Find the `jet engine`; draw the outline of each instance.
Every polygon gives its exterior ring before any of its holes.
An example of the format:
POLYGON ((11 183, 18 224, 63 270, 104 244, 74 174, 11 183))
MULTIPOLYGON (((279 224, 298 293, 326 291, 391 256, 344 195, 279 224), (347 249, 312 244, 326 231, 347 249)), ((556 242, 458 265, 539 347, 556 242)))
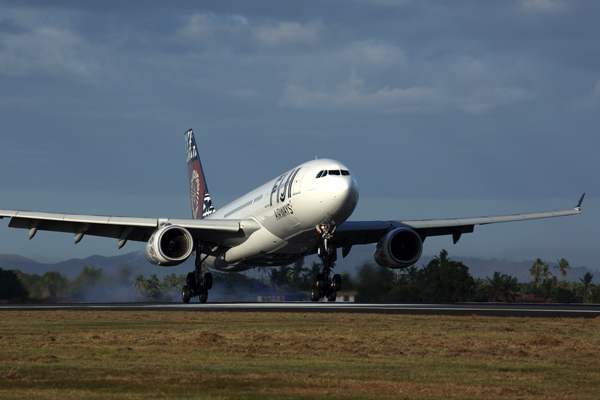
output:
POLYGON ((374 257, 375 261, 381 266, 394 269, 399 268, 404 268, 415 264, 421 256, 423 247, 421 237, 414 231, 407 228, 397 228, 390 231, 379 240, 374 257))
POLYGON ((156 265, 165 266, 173 266, 178 265, 186 261, 191 254, 193 249, 193 239, 188 230, 179 226, 171 225, 167 225, 156 230, 152 235, 148 241, 146 249, 146 257, 148 261, 156 265))

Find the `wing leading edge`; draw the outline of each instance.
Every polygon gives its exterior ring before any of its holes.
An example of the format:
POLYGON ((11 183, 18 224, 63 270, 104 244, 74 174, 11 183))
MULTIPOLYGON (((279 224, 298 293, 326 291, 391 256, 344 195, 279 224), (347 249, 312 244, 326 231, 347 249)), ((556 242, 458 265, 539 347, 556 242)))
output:
POLYGON ((353 245, 377 243, 382 236, 392 229, 403 227, 409 228, 417 232, 423 241, 427 236, 453 235, 453 243, 457 243, 463 233, 470 233, 474 231, 474 226, 487 224, 528 220, 548 218, 581 214, 581 206, 585 193, 584 193, 574 208, 570 209, 545 212, 505 215, 464 218, 396 221, 348 221, 342 224, 336 229, 333 239, 337 247, 343 247, 343 257, 347 255, 353 245))
POLYGON ((79 242, 84 235, 100 236, 119 239, 119 248, 123 247, 127 240, 147 242, 152 234, 161 226, 169 224, 180 226, 189 230, 192 236, 201 239, 211 237, 218 233, 222 233, 228 236, 243 232, 250 234, 261 227, 254 220, 190 219, 171 219, 128 217, 85 215, 38 212, 7 210, 0 210, 0 219, 7 217, 12 218, 8 227, 29 229, 29 239, 33 238, 38 230, 73 233, 75 234, 75 243, 79 242))

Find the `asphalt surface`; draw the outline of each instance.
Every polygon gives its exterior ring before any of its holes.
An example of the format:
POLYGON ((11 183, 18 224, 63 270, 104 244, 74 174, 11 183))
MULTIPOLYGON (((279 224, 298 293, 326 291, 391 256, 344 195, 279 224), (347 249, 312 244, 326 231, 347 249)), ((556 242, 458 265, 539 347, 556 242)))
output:
POLYGON ((485 303, 434 303, 412 304, 374 304, 322 302, 315 303, 299 302, 264 303, 191 303, 186 304, 180 303, 86 303, 0 304, 0 312, 10 310, 35 311, 69 310, 86 311, 164 311, 217 312, 274 312, 297 313, 364 313, 387 314, 464 316, 468 315, 508 317, 580 318, 593 318, 600 317, 600 304, 521 304, 485 303))

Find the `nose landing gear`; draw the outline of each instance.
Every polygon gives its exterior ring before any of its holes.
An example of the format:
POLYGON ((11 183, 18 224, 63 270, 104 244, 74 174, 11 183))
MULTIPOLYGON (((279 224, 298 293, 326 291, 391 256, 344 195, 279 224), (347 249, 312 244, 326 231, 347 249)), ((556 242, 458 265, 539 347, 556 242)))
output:
POLYGON ((323 239, 318 248, 318 254, 322 261, 323 265, 323 273, 318 274, 311 290, 311 301, 318 301, 325 296, 331 302, 336 300, 337 292, 341 290, 342 284, 342 279, 340 275, 336 274, 331 278, 331 271, 337 258, 337 250, 334 243, 329 242, 335 229, 335 225, 323 224, 316 227, 318 233, 320 233, 323 239))

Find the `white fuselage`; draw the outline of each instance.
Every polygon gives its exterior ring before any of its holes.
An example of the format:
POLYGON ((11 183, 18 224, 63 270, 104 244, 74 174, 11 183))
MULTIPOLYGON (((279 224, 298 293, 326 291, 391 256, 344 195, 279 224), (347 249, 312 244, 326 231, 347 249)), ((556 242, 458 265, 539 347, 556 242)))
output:
POLYGON ((312 252, 321 237, 317 230, 317 226, 324 224, 340 225, 350 217, 358 202, 358 187, 355 178, 343 164, 335 160, 321 159, 304 163, 272 180, 206 217, 208 219, 252 219, 262 227, 248 236, 228 239, 225 245, 230 248, 219 257, 209 256, 205 262, 215 269, 230 271, 242 271, 256 266, 273 265, 287 265, 312 252))

